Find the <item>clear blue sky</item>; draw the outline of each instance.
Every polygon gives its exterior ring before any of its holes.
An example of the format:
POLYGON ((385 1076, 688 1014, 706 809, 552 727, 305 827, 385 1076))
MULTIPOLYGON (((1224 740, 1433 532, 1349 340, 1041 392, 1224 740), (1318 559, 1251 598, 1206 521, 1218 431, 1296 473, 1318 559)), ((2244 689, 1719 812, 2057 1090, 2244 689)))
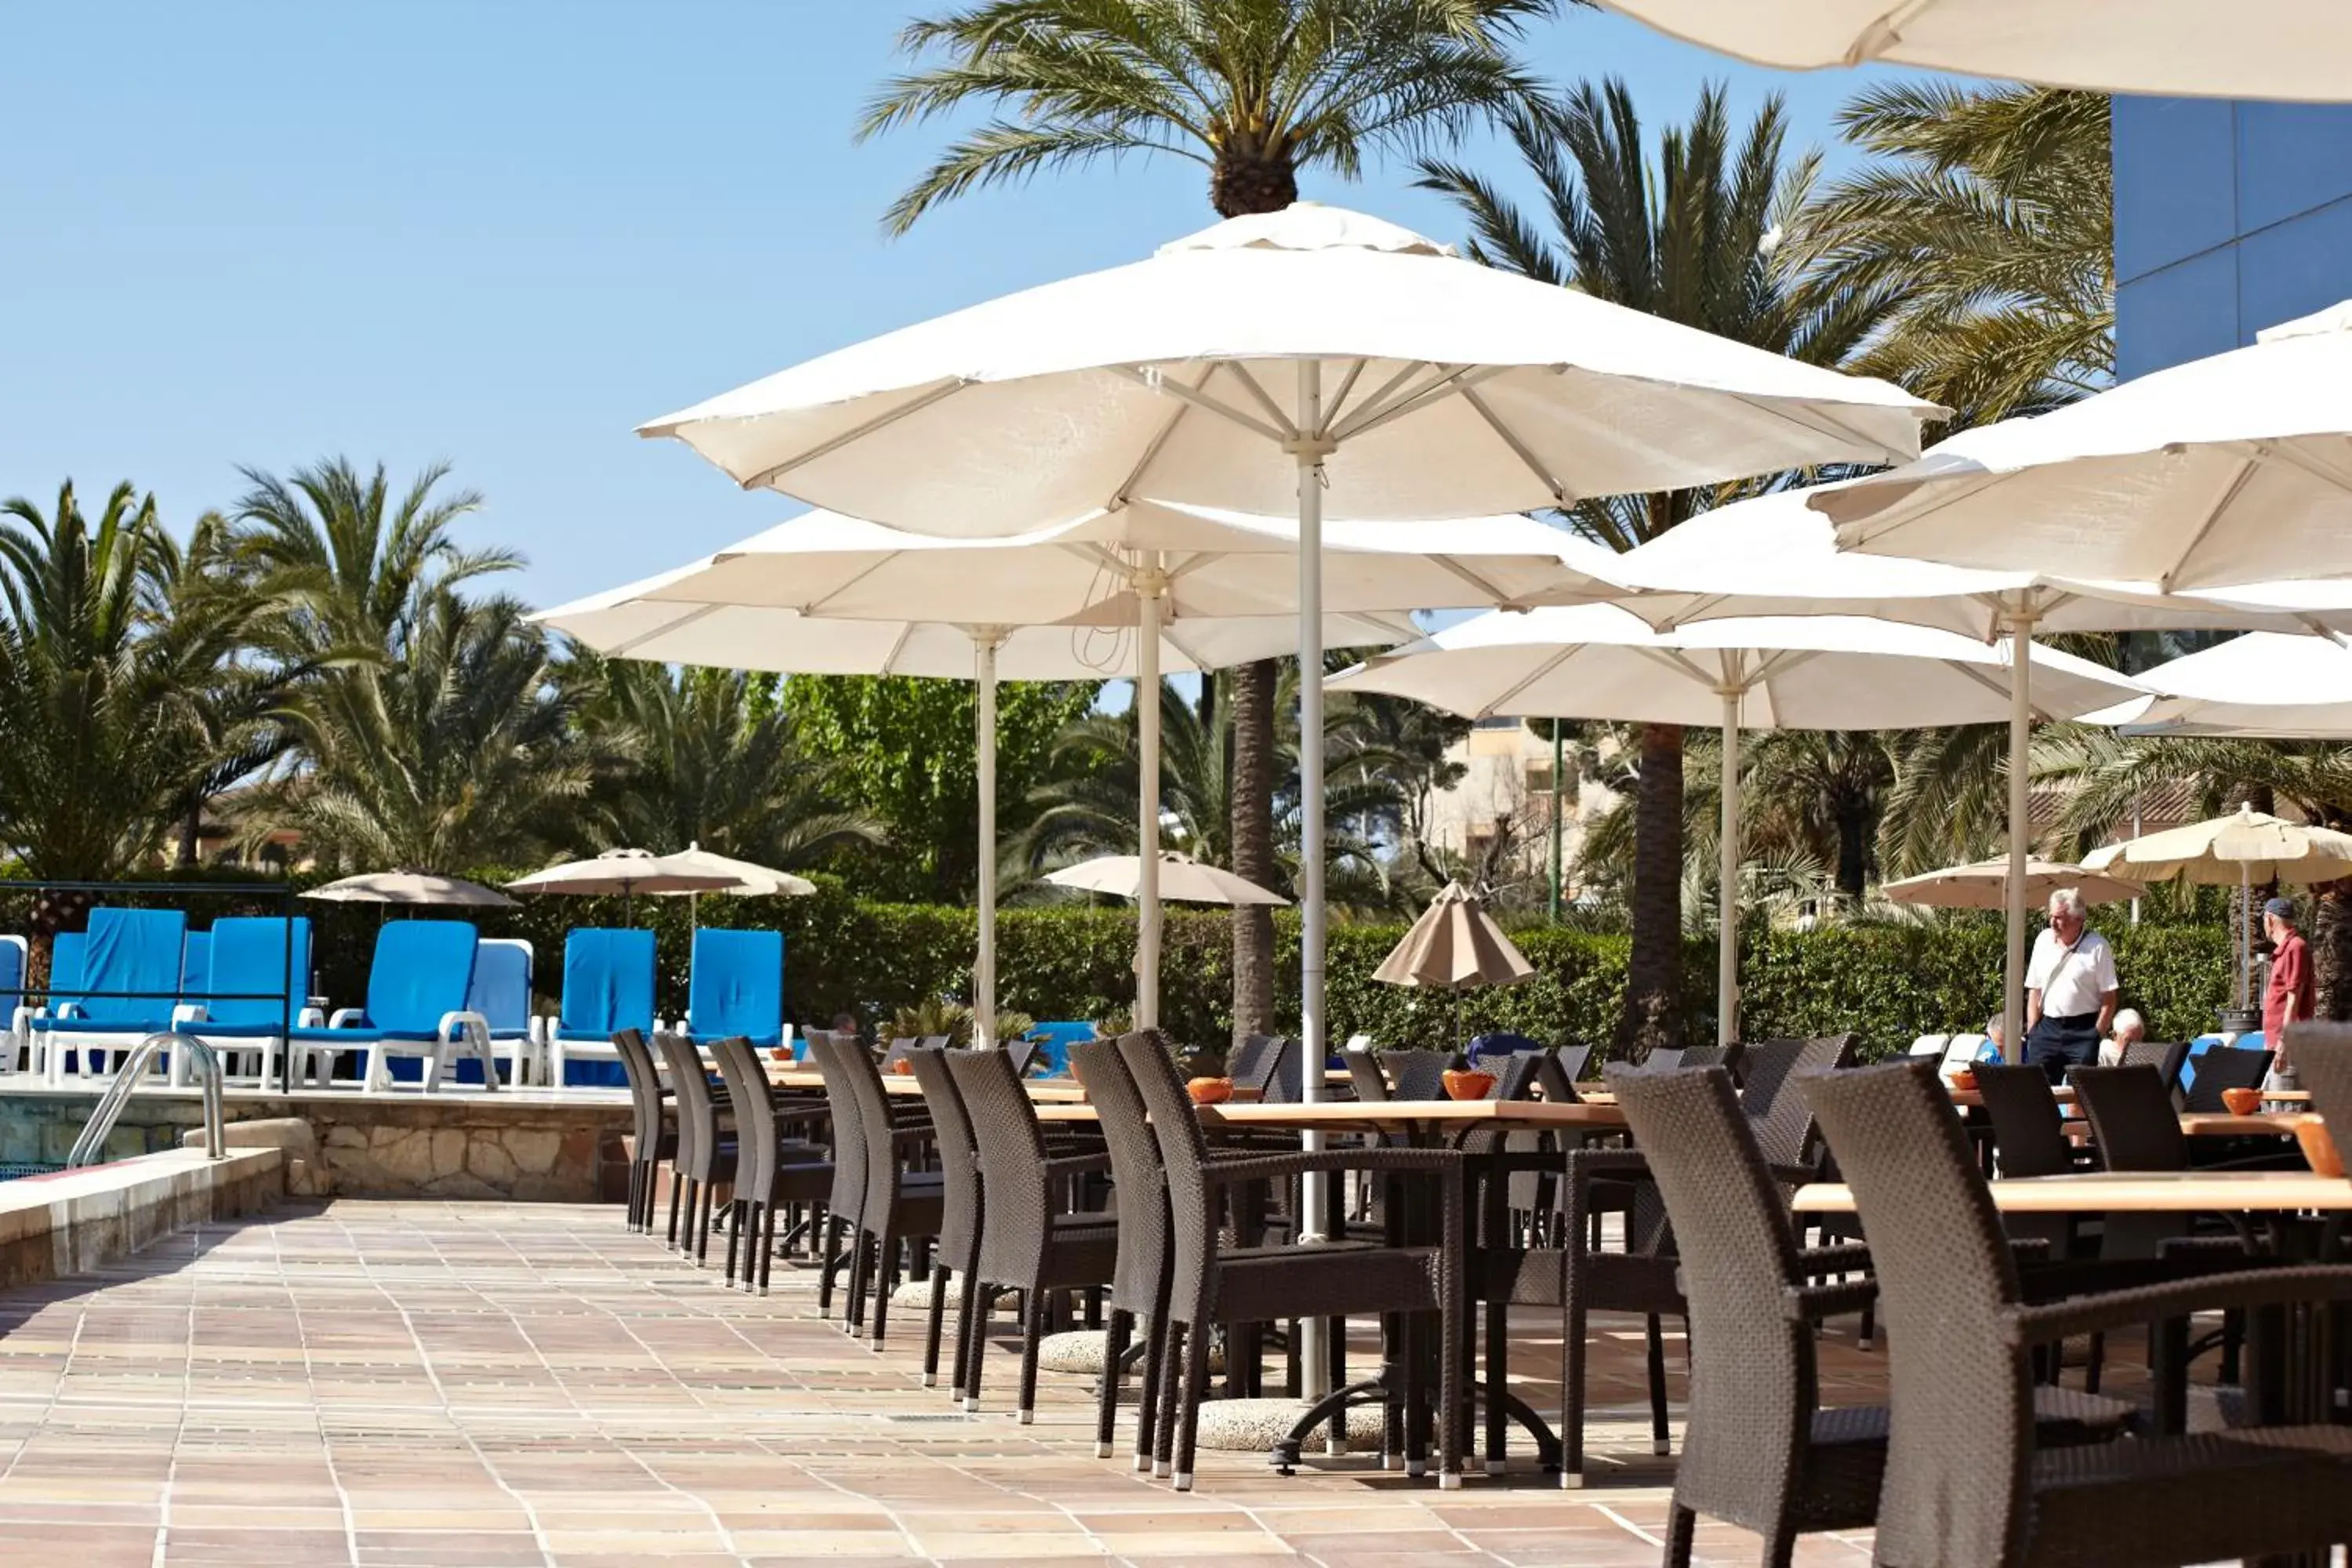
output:
MULTIPOLYGON (((877 218, 943 134, 923 127, 858 147, 850 135, 860 104, 892 65, 896 26, 916 6, 869 0, 163 0, 23 1, 0 8, 0 190, 12 233, 0 253, 0 492, 48 500, 66 476, 92 496, 123 477, 154 491, 175 526, 238 495, 237 465, 282 469, 336 452, 404 474, 438 458, 488 500, 475 535, 528 552, 518 591, 544 605, 677 563, 797 510, 780 496, 743 493, 676 444, 639 442, 634 424, 842 343, 1006 290, 1132 258, 1213 219, 1193 165, 1139 162, 964 199, 889 241, 877 218)), ((1704 80, 1728 79, 1742 113, 1775 87, 1788 93, 1801 142, 1832 143, 1831 115, 1863 77, 1764 73, 1662 38, 1620 18, 1580 13, 1534 39, 1536 67, 1559 79, 1622 73, 1654 125, 1685 116, 1704 80)), ((1311 180, 1306 190, 1458 239, 1453 214, 1391 167, 1356 187, 1311 180)))

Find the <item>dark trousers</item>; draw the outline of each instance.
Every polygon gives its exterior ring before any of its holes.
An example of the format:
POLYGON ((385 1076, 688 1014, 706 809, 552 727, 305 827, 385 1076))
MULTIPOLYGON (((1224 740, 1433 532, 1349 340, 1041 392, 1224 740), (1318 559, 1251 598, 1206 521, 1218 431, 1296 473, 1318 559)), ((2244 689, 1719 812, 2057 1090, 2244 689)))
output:
POLYGON ((2097 1013, 2064 1016, 2044 1016, 2027 1035, 2025 1057, 2026 1063, 2042 1067, 2053 1085, 2062 1084, 2068 1068, 2095 1065, 2100 1043, 2097 1013))

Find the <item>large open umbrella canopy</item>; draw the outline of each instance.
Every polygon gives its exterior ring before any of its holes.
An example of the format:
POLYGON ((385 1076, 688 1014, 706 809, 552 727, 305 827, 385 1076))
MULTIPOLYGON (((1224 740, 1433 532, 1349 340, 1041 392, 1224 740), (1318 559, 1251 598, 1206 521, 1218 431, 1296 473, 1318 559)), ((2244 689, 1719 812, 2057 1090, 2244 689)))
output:
POLYGON ((698 843, 690 843, 687 849, 660 857, 665 867, 674 872, 730 878, 730 884, 715 888, 688 889, 689 896, 706 890, 733 895, 805 897, 816 893, 815 884, 793 873, 705 850, 698 843))
POLYGON ((493 908, 512 907, 515 901, 497 890, 462 879, 417 871, 394 871, 355 875, 310 889, 299 896, 319 901, 371 902, 392 905, 493 908))
MULTIPOLYGON (((1859 729, 1945 725, 1995 721, 2011 708, 2012 649, 1939 629, 1857 616, 1819 616, 1703 620, 1662 632, 1616 606, 1596 605, 1485 615, 1359 667, 1334 679, 1334 689, 1403 695, 1468 717, 1542 716, 1722 727, 1723 767, 1719 876, 1718 1039, 1727 1045, 1738 1037, 1737 880, 1739 859, 1739 736, 1744 728, 1859 729)), ((2139 689, 2127 679, 2087 661, 2032 646, 2035 710, 2044 717, 2063 717, 2106 707, 2139 689)))
POLYGON ((2257 632, 2149 668, 2137 679, 2157 694, 2151 700, 2105 719, 2119 724, 2126 734, 2352 740, 2352 650, 2334 637, 2295 637, 2257 632))
MULTIPOLYGON (((2009 905, 2011 864, 2006 856, 1939 869, 1885 883, 1880 890, 1892 901, 1925 907, 1979 910, 2004 909, 2009 905)), ((2145 890, 2142 884, 2119 877, 2093 871, 2079 864, 2029 859, 2021 896, 2029 902, 2046 900, 2053 891, 2072 887, 2090 904, 2138 899, 2145 890)))
POLYGON ((670 865, 649 850, 617 847, 588 858, 559 863, 506 884, 510 890, 582 896, 621 896, 625 902, 625 920, 633 920, 633 900, 637 893, 690 893, 728 889, 736 879, 725 873, 670 865))
MULTIPOLYGON (((821 510, 798 518, 677 570, 548 612, 540 618, 612 655, 805 673, 882 673, 966 678, 987 663, 981 737, 983 840, 994 842, 992 679, 1134 676, 1139 690, 1157 691, 1161 673, 1222 668, 1284 652, 1296 643, 1296 524, 1281 520, 1139 501, 1024 534, 981 539, 918 534, 821 510)), ((1596 575, 1614 555, 1549 526, 1514 513, 1425 526, 1339 527, 1326 542, 1329 569, 1320 636, 1330 646, 1385 646, 1416 635, 1405 611, 1580 600, 1622 591, 1596 575)), ((1156 859, 1140 861, 1139 1025, 1156 1025, 1160 926, 1156 859)), ((1159 705, 1138 704, 1141 771, 1138 840, 1157 847, 1160 819, 1159 705)), ((979 1017, 993 1017, 993 848, 982 855, 982 958, 974 979, 979 1017)))
POLYGON ((2176 879, 2201 883, 2236 883, 2240 889, 2242 945, 2238 1005, 2248 1005, 2252 961, 2252 888, 2273 880, 2307 885, 2352 876, 2352 834, 2284 819, 2242 805, 2237 813, 2101 847, 2084 857, 2084 864, 2094 870, 2119 872, 2149 882, 2176 879))
POLYGON ((1812 69, 1881 62, 2111 92, 2328 101, 2352 99, 2352 13, 2337 0, 2248 0, 2222 6, 2207 0, 1604 0, 1605 4, 1678 37, 1763 65, 1787 69, 1812 69))
POLYGON ((2147 583, 2165 590, 2223 589, 2231 584, 2352 575, 2352 302, 2263 333, 2257 344, 2151 373, 2045 415, 2002 421, 1956 435, 1913 463, 1811 495, 1811 503, 1836 521, 1841 548, 1999 570, 2028 568, 2147 583))
MULTIPOLYGON (((1161 851, 1159 856, 1158 897, 1168 901, 1231 906, 1286 906, 1289 900, 1231 872, 1173 851, 1161 851)), ((1130 899, 1141 898, 1144 878, 1140 855, 1116 855, 1092 858, 1049 873, 1044 879, 1055 886, 1130 899)))
MULTIPOLYGON (((1580 497, 1705 484, 1815 463, 1899 461, 1916 453, 1920 421, 1938 412, 1890 383, 1843 376, 1460 258, 1450 247, 1365 215, 1300 202, 1278 213, 1236 217, 1167 246, 1148 259, 1013 294, 843 349, 648 424, 643 434, 681 438, 737 480, 903 527, 983 535, 1013 532, 1139 497, 1298 517, 1299 734, 1322 735, 1323 520, 1461 517, 1569 503, 1580 497)), ((1325 846, 1322 748, 1299 752, 1300 1040, 1309 1062, 1324 1054, 1325 846)), ((1303 1362, 1320 1383, 1319 1329, 1309 1331, 1303 1362)), ((1319 1214, 1321 1177, 1309 1175, 1303 1201, 1319 1214)))
MULTIPOLYGON (((2227 590, 2227 598, 2165 593, 2153 583, 2058 575, 2032 557, 1996 567, 1969 567, 1890 555, 1839 552, 1834 524, 1816 507, 1864 483, 1776 492, 1715 510, 1624 555, 1613 569, 1622 581, 1663 593, 1628 606, 1660 623, 1718 616, 1857 613, 2010 642, 2012 663, 2023 658, 2035 633, 2176 629, 2313 631, 2344 621, 2341 591, 2318 584, 2269 584, 2227 590)), ((2012 1053, 2021 1052, 2027 912, 2022 892, 2030 842, 2026 756, 2033 710, 2030 680, 2013 686, 2010 722, 2010 853, 2016 895, 2007 913, 2003 1034, 2012 1053)))

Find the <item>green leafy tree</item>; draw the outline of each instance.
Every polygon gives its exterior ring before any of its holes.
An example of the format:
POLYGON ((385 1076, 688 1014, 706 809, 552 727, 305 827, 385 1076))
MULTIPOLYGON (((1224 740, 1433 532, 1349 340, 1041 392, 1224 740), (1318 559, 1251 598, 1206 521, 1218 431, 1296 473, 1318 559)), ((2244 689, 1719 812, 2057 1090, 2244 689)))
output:
MULTIPOLYGON (((1557 13, 1561 0, 979 0, 909 24, 900 41, 914 68, 887 82, 866 110, 860 136, 985 106, 994 116, 953 142, 889 208, 888 226, 902 233, 939 203, 980 188, 1024 181, 1040 173, 1136 154, 1183 157, 1205 167, 1210 204, 1222 217, 1280 211, 1297 198, 1299 174, 1311 168, 1357 179, 1368 156, 1449 139, 1538 97, 1538 83, 1511 56, 1528 22, 1557 13)), ((1263 660, 1233 672, 1227 705, 1234 717, 1232 868, 1261 885, 1275 876, 1275 664, 1263 660)), ((1266 910, 1234 911, 1235 1038, 1274 1027, 1273 921, 1266 910)))
POLYGON ((678 668, 581 654, 566 672, 566 685, 588 684, 595 692, 578 721, 581 731, 602 736, 627 758, 600 791, 602 808, 595 849, 622 844, 669 854, 697 844, 706 849, 789 871, 814 868, 835 855, 876 844, 882 835, 875 816, 857 805, 842 760, 810 755, 793 719, 774 701, 772 679, 716 668, 678 668))
MULTIPOLYGON (((183 559, 163 531, 153 498, 118 484, 95 519, 85 513, 69 481, 47 513, 24 497, 0 503, 0 836, 30 877, 78 881, 119 877, 152 861, 185 804, 270 721, 277 695, 272 683, 238 668, 238 649, 255 612, 252 599, 230 587, 177 571, 183 559)), ((79 899, 50 899, 35 910, 35 937, 46 940, 84 903, 79 899)))
MULTIPOLYGON (((784 681, 781 703, 808 756, 837 764, 848 795, 877 820, 888 841, 887 850, 848 850, 834 858, 844 877, 867 896, 898 900, 969 901, 977 885, 978 790, 975 735, 977 692, 972 683, 897 677, 798 677, 784 681)), ((1014 841, 1026 826, 1026 801, 1045 773, 1055 739, 1064 727, 1089 710, 1098 689, 1096 682, 1003 682, 998 691, 997 755, 1000 842, 1014 841)))
POLYGON ((615 736, 574 726, 579 699, 558 682, 550 641, 512 599, 469 601, 452 587, 427 591, 402 616, 404 638, 396 659, 337 672, 318 685, 293 717, 304 766, 264 786, 252 815, 257 836, 281 826, 298 828, 309 851, 329 867, 349 871, 397 868, 457 874, 478 867, 533 865, 570 839, 597 785, 626 759, 615 736))
POLYGON ((1839 117, 1845 138, 1870 156, 1854 171, 1827 184, 1796 218, 1788 245, 1811 298, 1877 297, 1890 303, 1891 319, 1849 369, 1894 379, 1955 411, 1962 426, 2047 410, 2095 390, 2111 379, 2114 353, 2112 177, 2108 100, 2104 95, 2054 88, 1910 80, 1873 87, 1851 100, 1839 117))
MULTIPOLYGON (((1540 222, 1485 174, 1443 160, 1424 160, 1421 184, 1453 197, 1472 226, 1471 253, 1483 261, 1773 352, 1820 364, 1843 364, 1885 317, 1886 300, 1868 290, 1800 294, 1780 241, 1811 196, 1819 155, 1789 156, 1785 107, 1770 97, 1743 131, 1734 129, 1721 86, 1706 88, 1689 121, 1657 137, 1654 154, 1627 86, 1614 79, 1579 86, 1563 102, 1515 112, 1507 130, 1536 193, 1540 222)), ((1620 1039, 1646 1032, 1654 1044, 1678 1038, 1684 797, 1683 729, 1652 724, 1639 736, 1632 918, 1634 945, 1620 1039)), ((1685 489, 1585 501, 1568 514, 1571 526, 1622 551, 1659 536, 1730 491, 1685 489)))

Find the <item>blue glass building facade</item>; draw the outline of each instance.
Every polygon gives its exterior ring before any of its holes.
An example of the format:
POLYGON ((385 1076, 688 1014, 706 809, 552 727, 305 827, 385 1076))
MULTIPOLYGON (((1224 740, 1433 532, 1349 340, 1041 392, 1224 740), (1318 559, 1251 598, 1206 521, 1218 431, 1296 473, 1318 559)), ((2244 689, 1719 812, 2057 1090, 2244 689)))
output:
POLYGON ((2352 298, 2352 107, 2120 97, 2113 102, 2113 139, 2118 377, 2124 378, 2252 342, 2258 331, 2352 298))

